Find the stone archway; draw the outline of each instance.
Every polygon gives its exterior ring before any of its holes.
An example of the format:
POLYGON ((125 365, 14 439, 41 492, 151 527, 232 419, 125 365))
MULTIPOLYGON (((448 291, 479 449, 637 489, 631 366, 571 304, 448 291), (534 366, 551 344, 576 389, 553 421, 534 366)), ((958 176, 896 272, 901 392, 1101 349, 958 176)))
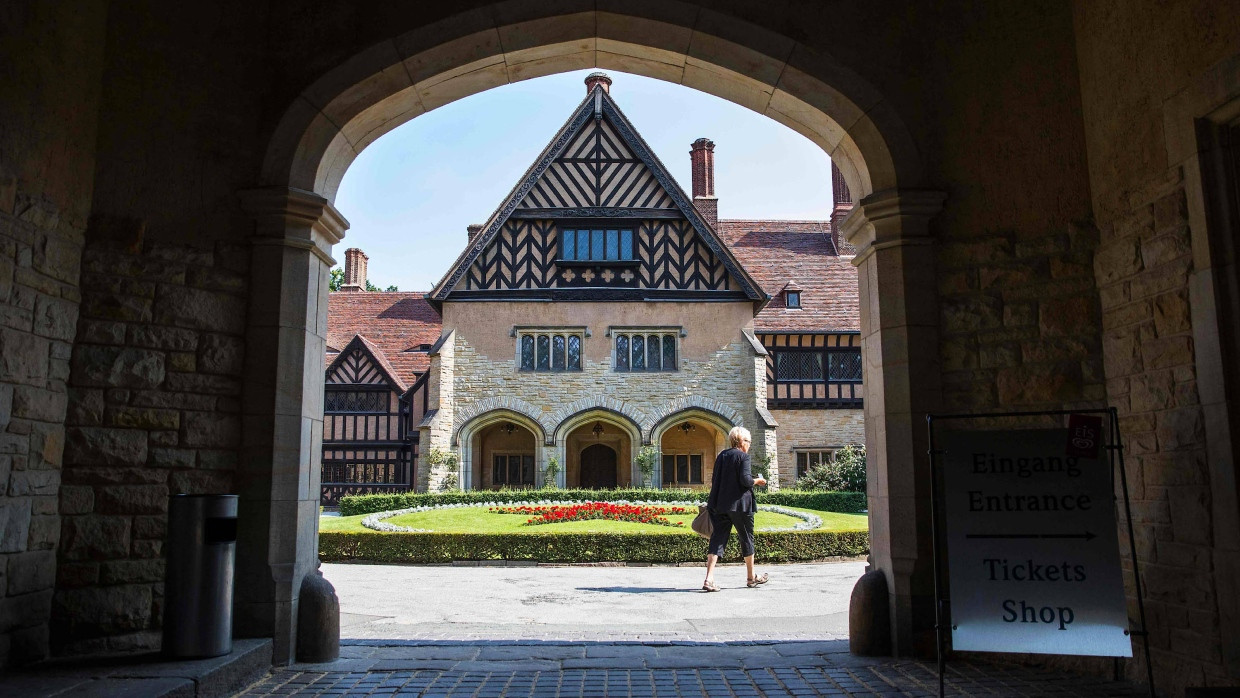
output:
POLYGON ((857 249, 866 368, 866 431, 872 467, 880 472, 870 493, 872 559, 889 581, 895 652, 911 654, 916 634, 928 632, 932 612, 929 570, 928 475, 917 464, 926 450, 921 415, 937 406, 937 298, 927 221, 940 210, 943 195, 922 190, 922 165, 911 134, 889 102, 843 63, 790 39, 724 15, 675 17, 652 9, 561 14, 530 2, 522 21, 503 22, 490 12, 472 12, 384 40, 331 69, 292 100, 269 140, 258 187, 242 193, 243 208, 255 218, 253 304, 248 320, 249 341, 246 422, 243 528, 238 553, 238 606, 243 632, 275 636, 275 662, 287 662, 292 655, 299 584, 316 566, 317 473, 311 447, 322 428, 321 390, 308 378, 322 355, 331 249, 349 225, 331 204, 343 174, 360 151, 396 126, 443 104, 511 81, 588 67, 613 68, 682 84, 749 107, 797 130, 830 154, 860 202, 845 224, 846 236, 857 249))

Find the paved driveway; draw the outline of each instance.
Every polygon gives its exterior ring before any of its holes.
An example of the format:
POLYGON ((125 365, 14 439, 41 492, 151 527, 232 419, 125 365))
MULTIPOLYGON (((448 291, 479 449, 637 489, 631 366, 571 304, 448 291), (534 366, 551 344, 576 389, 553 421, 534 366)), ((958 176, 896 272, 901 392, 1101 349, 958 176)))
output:
POLYGON ((341 602, 343 639, 462 640, 728 641, 747 640, 846 640, 848 600, 854 583, 864 570, 864 562, 830 563, 759 566, 772 577, 763 588, 746 589, 744 566, 724 565, 715 574, 723 590, 717 593, 702 593, 703 567, 491 567, 324 564, 322 573, 334 584, 341 602))

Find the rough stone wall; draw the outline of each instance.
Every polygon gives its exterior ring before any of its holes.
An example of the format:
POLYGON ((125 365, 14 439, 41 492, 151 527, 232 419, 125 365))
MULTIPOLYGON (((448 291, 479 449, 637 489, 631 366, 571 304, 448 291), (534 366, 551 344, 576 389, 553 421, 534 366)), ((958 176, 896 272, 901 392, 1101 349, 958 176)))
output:
MULTIPOLYGON (((1101 240, 1094 268, 1100 293, 1108 402, 1119 409, 1125 445, 1138 556, 1146 597, 1155 679, 1161 691, 1178 696, 1189 686, 1234 686, 1240 678, 1240 656, 1225 615, 1239 597, 1233 551, 1225 548, 1236 532, 1218 528, 1218 522, 1234 521, 1234 493, 1213 489, 1214 481, 1234 482, 1235 465, 1210 458, 1199 381, 1222 372, 1216 367, 1199 366, 1196 338, 1217 331, 1217 318, 1192 295, 1197 259, 1209 259, 1203 231, 1191 229, 1189 211, 1203 205, 1202 192, 1187 186, 1191 174, 1169 159, 1170 141, 1193 129, 1192 122, 1235 96, 1236 47, 1240 44, 1240 16, 1230 4, 1191 0, 1164 6, 1108 0, 1074 6, 1092 197, 1101 240), (1164 108, 1174 99, 1200 105, 1177 123, 1164 108), (1207 85, 1209 74, 1222 79, 1207 85)), ((1128 675, 1144 679, 1144 660, 1139 656, 1125 668, 1128 675)), ((1131 615, 1137 617, 1129 583, 1131 615)), ((1125 564, 1132 569, 1127 549, 1123 549, 1125 564)))
POLYGON ((57 590, 52 607, 53 648, 60 654, 158 647, 163 591, 164 563, 162 551, 170 494, 231 493, 240 439, 240 406, 249 250, 221 244, 210 250, 158 243, 90 243, 82 262, 83 301, 72 358, 63 483, 59 491, 61 519, 57 590))
POLYGON ((779 480, 784 487, 794 487, 796 479, 796 450, 840 446, 865 443, 864 410, 772 410, 771 413, 778 423, 779 474, 779 480))
POLYGON ((0 99, 0 668, 43 658, 48 652, 48 618, 56 572, 56 548, 60 533, 57 493, 60 484, 69 361, 80 299, 78 279, 81 250, 90 209, 104 21, 103 2, 83 2, 72 6, 53 3, 20 3, 5 7, 0 16, 0 64, 5 66, 6 99, 0 99))
POLYGON ((1099 315, 1092 264, 1098 237, 1090 225, 1084 224, 1036 235, 1017 232, 996 233, 942 245, 938 252, 944 403, 949 410, 982 411, 1003 407, 1010 409, 1062 408, 1074 405, 1101 405, 1105 392, 1098 321, 1099 315))

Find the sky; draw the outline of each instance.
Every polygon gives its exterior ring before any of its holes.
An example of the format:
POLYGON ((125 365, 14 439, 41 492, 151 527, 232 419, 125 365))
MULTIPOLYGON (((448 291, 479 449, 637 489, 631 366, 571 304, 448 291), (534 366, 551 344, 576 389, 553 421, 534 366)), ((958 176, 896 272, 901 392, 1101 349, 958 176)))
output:
MULTIPOLYGON (((586 95, 584 80, 590 69, 528 80, 492 89, 457 101, 417 117, 377 140, 361 153, 345 174, 334 205, 352 225, 333 254, 343 264, 343 249, 359 247, 368 255, 369 280, 382 289, 394 284, 402 291, 427 291, 438 281, 466 244, 466 225, 485 222, 586 95)), ((825 152, 803 136, 765 116, 712 95, 664 81, 607 70, 613 81, 610 94, 687 194, 691 191, 689 145, 701 136, 715 141, 715 175, 720 219, 827 219, 831 212, 830 162, 825 152)))

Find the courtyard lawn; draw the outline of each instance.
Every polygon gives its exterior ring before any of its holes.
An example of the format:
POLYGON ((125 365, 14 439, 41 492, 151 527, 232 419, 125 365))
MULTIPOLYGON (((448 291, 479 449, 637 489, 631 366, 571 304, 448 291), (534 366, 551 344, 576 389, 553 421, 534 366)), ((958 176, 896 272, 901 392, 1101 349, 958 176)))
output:
MULTIPOLYGON (((531 517, 525 515, 491 513, 484 507, 462 507, 412 513, 386 519, 389 524, 432 530, 437 533, 571 533, 594 532, 637 533, 660 535, 691 534, 690 523, 694 515, 666 516, 668 520, 681 522, 683 526, 678 527, 617 521, 597 520, 578 521, 530 526, 521 525, 531 517)), ((820 531, 867 531, 868 524, 866 514, 850 514, 795 508, 819 516, 824 521, 820 531)), ((361 525, 362 515, 342 517, 324 516, 320 518, 320 532, 365 532, 370 531, 361 525)), ((773 526, 791 527, 802 520, 787 515, 763 511, 758 511, 755 521, 756 528, 773 526)))

